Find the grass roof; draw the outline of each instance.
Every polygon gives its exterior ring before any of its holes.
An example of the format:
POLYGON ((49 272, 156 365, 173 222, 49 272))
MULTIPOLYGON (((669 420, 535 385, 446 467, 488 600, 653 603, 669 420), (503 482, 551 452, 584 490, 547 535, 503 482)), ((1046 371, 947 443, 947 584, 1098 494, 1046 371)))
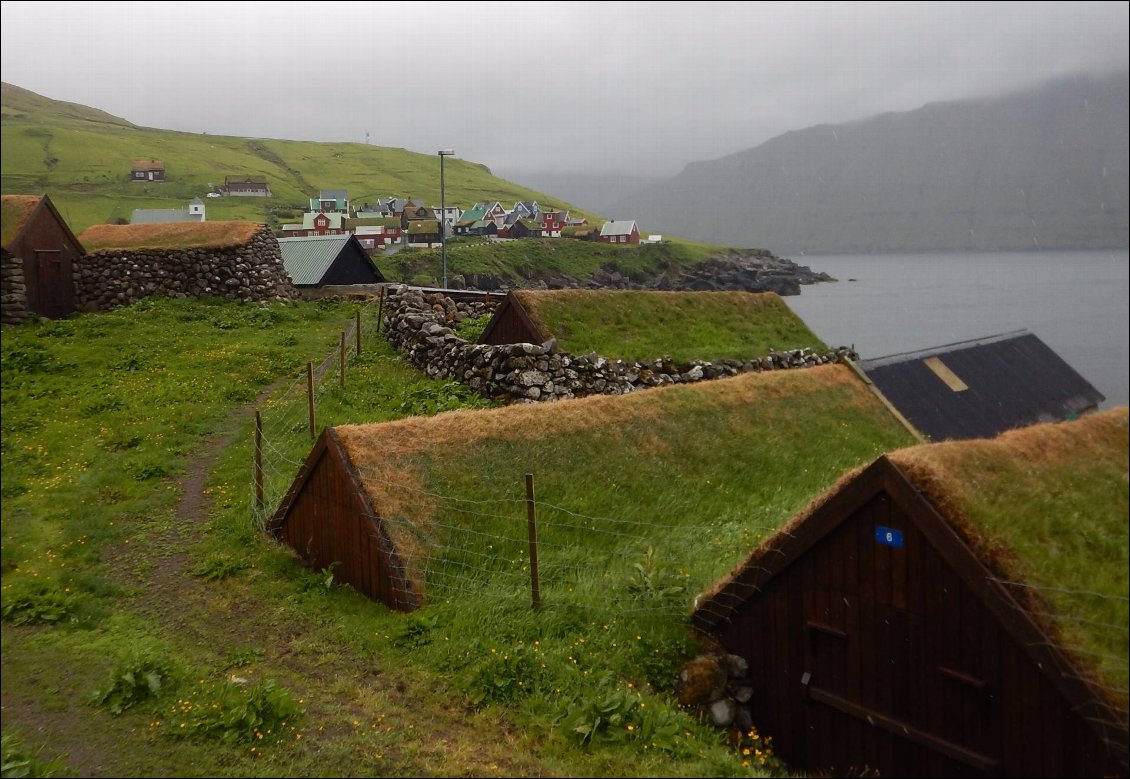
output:
POLYGON ((110 250, 137 249, 229 248, 246 244, 263 227, 258 223, 246 221, 222 221, 218 222, 163 223, 126 225, 95 225, 84 231, 78 239, 90 252, 110 250))
POLYGON ((409 576, 431 599, 446 583, 430 577, 450 564, 450 554, 438 561, 435 550, 462 547, 475 561, 476 578, 514 579, 513 556, 522 554, 524 543, 500 540, 525 535, 524 474, 535 473, 541 537, 551 548, 543 560, 543 589, 558 598, 634 574, 633 565, 647 550, 692 578, 686 600, 734 564, 762 536, 772 532, 844 470, 911 441, 908 435, 848 368, 836 365, 796 371, 769 372, 619 396, 597 396, 549 404, 516 405, 485 411, 461 411, 378 424, 334 428, 358 470, 367 493, 405 559, 409 576), (571 585, 558 581, 566 558, 583 561, 571 585), (567 507, 568 511, 550 511, 545 504, 567 507), (578 527, 576 516, 591 518, 578 527))
POLYGON ((514 293, 541 331, 556 337, 562 349, 579 355, 593 351, 607 357, 629 360, 647 360, 665 356, 680 360, 747 359, 777 350, 806 347, 822 350, 826 347, 777 294, 738 292, 672 292, 585 290, 519 291, 514 293))
POLYGON ((1028 607, 1037 622, 1095 673, 1114 704, 1125 714, 1130 670, 1128 602, 1130 595, 1130 535, 1128 531, 1128 409, 1121 408, 1058 424, 1037 425, 1012 431, 990 440, 954 441, 899 450, 890 456, 1001 578, 1027 585, 1009 590, 1028 607))
POLYGON ((3 195, 0 199, 0 246, 7 247, 16 236, 37 205, 42 200, 41 196, 23 195, 3 195))

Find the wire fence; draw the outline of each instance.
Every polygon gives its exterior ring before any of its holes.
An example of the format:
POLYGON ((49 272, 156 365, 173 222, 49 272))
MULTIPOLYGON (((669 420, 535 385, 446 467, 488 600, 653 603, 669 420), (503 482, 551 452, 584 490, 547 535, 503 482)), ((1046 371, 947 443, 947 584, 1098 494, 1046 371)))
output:
MULTIPOLYGON (((728 620, 741 599, 755 595, 755 590, 736 588, 732 602, 696 602, 696 596, 734 571, 760 540, 782 531, 777 524, 750 522, 748 517, 730 516, 684 523, 676 518, 701 516, 696 505, 666 505, 656 517, 643 520, 622 516, 605 516, 521 494, 519 474, 490 474, 475 486, 475 494, 457 495, 398 481, 374 469, 357 470, 366 487, 394 496, 401 510, 389 516, 370 517, 375 526, 383 524, 394 538, 408 539, 405 569, 412 588, 431 602, 469 598, 512 605, 541 595, 550 606, 575 605, 621 617, 661 614, 686 618, 695 606, 728 620), (529 522, 536 515, 536 543, 529 522)), ((261 408, 259 475, 251 478, 251 513, 262 528, 294 481, 313 443, 311 422, 331 388, 342 384, 344 367, 361 346, 358 327, 376 333, 377 303, 366 306, 339 338, 339 346, 300 374, 261 408)), ((1117 610, 1125 614, 1130 598, 1037 583, 994 579, 1003 589, 1037 596, 1016 599, 1036 619, 1070 623, 1100 636, 1102 646, 1114 646, 1116 651, 1081 649, 1074 654, 1085 663, 1126 664, 1116 647, 1127 645, 1127 623, 1117 621, 1117 610), (1114 606, 1116 617, 1097 618, 1086 609, 1072 614, 1045 605, 1062 595, 1102 602, 1104 615, 1114 606)), ((1125 684, 1107 684, 1086 673, 1078 678, 1115 699, 1115 713, 1126 723, 1125 684)), ((774 550, 788 539, 778 534, 774 550)), ((742 578, 754 580, 749 569, 742 578)))

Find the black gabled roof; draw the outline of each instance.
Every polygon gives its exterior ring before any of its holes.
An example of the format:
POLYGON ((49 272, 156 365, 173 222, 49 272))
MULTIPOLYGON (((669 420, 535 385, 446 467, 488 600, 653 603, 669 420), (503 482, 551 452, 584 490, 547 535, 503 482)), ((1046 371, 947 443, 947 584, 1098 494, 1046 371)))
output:
POLYGON ((900 412, 922 433, 934 441, 990 437, 1014 428, 1040 422, 1061 421, 1097 407, 1106 398, 1033 333, 1024 330, 859 362, 861 369, 900 412))

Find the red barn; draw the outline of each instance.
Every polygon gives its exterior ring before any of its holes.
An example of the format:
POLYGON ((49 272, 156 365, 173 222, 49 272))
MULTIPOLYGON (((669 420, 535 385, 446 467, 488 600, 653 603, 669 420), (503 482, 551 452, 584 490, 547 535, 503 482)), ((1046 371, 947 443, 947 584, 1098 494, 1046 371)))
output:
POLYGON ((598 240, 603 243, 624 244, 631 244, 638 245, 640 241, 640 233, 634 220, 624 220, 618 221, 614 220, 604 224, 600 232, 598 240))

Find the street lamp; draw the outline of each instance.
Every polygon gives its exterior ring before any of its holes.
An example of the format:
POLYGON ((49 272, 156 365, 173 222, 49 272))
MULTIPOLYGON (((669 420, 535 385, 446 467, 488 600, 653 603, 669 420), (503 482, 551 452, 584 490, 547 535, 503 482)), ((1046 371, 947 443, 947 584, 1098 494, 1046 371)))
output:
POLYGON ((454 149, 440 149, 437 153, 440 159, 441 209, 441 217, 439 222, 441 237, 441 249, 443 268, 443 288, 446 289, 448 285, 446 251, 446 214, 444 180, 444 157, 454 155, 454 149))

